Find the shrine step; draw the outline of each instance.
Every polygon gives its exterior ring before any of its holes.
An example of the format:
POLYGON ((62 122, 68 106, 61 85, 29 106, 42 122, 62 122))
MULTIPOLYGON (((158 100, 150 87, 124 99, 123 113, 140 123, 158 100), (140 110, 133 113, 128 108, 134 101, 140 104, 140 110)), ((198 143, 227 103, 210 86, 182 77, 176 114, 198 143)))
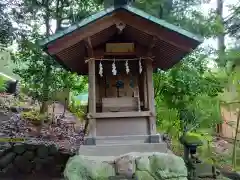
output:
POLYGON ((153 136, 145 135, 127 135, 123 136, 98 136, 95 138, 96 142, 97 145, 108 144, 132 144, 147 143, 151 142, 154 143, 158 143, 162 141, 160 135, 151 135, 153 136))
POLYGON ((91 145, 84 145, 80 147, 79 152, 80 155, 91 156, 117 156, 128 153, 133 152, 156 152, 169 153, 166 143, 161 142, 163 143, 148 143, 128 144, 113 144, 97 145, 93 146, 95 145, 89 146, 91 145))

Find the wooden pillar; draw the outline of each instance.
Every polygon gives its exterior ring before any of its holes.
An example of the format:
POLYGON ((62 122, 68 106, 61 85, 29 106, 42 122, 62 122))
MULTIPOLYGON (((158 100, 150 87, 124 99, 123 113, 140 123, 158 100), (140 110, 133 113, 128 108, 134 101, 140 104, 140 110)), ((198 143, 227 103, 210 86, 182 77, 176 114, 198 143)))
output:
POLYGON ((149 109, 148 104, 148 99, 147 84, 147 78, 146 67, 145 70, 143 73, 143 81, 144 95, 144 109, 149 109))
POLYGON ((90 125, 89 129, 89 133, 92 138, 95 139, 96 135, 96 119, 92 118, 91 114, 95 114, 96 112, 96 83, 95 66, 95 60, 93 59, 88 62, 88 73, 89 77, 88 81, 89 81, 88 87, 89 86, 88 92, 89 92, 88 98, 89 100, 88 105, 89 103, 89 115, 90 113, 89 120, 89 125, 90 125))
POLYGON ((149 59, 147 59, 145 64, 146 66, 147 83, 148 104, 149 110, 150 111, 152 115, 149 118, 149 127, 150 135, 155 135, 156 133, 156 120, 155 109, 154 96, 153 79, 153 72, 152 61, 149 59))

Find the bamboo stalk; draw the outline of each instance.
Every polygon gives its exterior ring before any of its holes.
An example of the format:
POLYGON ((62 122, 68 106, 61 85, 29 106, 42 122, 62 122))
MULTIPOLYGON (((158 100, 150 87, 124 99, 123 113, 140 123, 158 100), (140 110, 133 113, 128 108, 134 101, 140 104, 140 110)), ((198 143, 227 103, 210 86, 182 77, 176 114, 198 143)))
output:
POLYGON ((236 169, 236 150, 237 142, 238 132, 240 121, 240 112, 238 109, 237 123, 235 136, 234 141, 233 151, 232 160, 233 168, 236 169))
POLYGON ((228 102, 220 101, 220 104, 226 105, 235 104, 239 104, 240 102, 240 101, 230 102, 228 102))

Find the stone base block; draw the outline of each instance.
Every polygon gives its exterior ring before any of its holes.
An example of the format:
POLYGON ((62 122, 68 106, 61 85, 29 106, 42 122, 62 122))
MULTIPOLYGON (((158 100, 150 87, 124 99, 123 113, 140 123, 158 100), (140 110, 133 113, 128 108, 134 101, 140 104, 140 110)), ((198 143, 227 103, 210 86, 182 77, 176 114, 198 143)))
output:
POLYGON ((118 136, 98 136, 94 138, 90 137, 86 137, 85 140, 84 145, 94 145, 111 144, 131 144, 148 143, 158 143, 162 142, 160 135, 156 135, 158 134, 154 135, 136 135, 118 136))
POLYGON ((85 145, 81 146, 79 150, 79 155, 90 156, 118 156, 124 154, 126 154, 132 152, 138 152, 142 153, 149 152, 156 152, 169 153, 166 143, 162 142, 163 143, 149 143, 129 144, 106 144, 93 146, 85 145))

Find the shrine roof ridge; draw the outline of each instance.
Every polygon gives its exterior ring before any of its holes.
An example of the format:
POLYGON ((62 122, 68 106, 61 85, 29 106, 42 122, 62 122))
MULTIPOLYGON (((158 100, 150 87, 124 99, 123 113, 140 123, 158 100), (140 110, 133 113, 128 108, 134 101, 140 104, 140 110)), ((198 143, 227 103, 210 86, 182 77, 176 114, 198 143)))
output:
POLYGON ((126 6, 112 7, 108 8, 101 11, 90 16, 85 18, 77 24, 73 25, 66 29, 58 32, 38 42, 41 47, 46 47, 49 43, 53 42, 62 37, 73 32, 74 31, 82 28, 87 25, 112 13, 117 10, 118 10, 122 9, 141 17, 161 26, 170 30, 178 33, 189 38, 199 42, 200 43, 202 43, 204 39, 200 36, 192 33, 178 26, 171 24, 166 21, 153 16, 137 8, 128 5, 124 5, 126 6))

